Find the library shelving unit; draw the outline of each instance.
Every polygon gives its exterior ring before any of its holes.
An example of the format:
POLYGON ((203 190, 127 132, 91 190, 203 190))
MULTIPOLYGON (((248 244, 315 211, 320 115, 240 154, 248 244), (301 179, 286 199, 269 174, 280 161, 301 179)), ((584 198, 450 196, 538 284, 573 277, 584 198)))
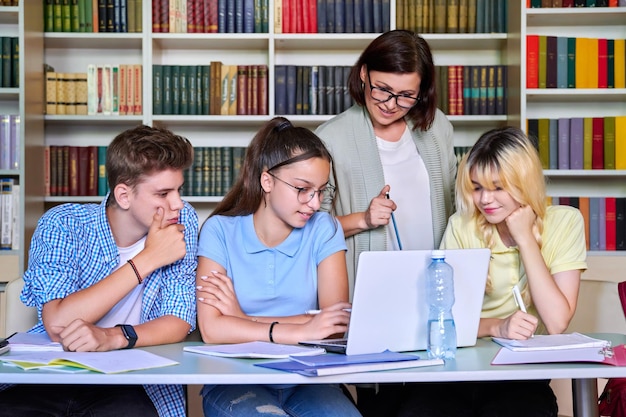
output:
POLYGON ((42 178, 43 152, 43 102, 42 97, 43 83, 41 70, 43 66, 43 30, 41 2, 20 0, 19 6, 0 6, 0 36, 17 37, 19 50, 19 87, 11 88, 0 88, 0 114, 18 114, 20 118, 19 136, 21 140, 18 146, 19 160, 17 169, 0 170, 0 177, 12 178, 20 186, 17 217, 20 231, 17 241, 18 248, 14 250, 0 250, 0 336, 5 335, 5 308, 6 302, 4 290, 7 283, 20 277, 24 270, 26 262, 27 246, 37 221, 44 210, 42 178))
MULTIPOLYGON (((194 146, 246 146, 262 123, 275 116, 275 67, 279 65, 353 65, 362 50, 379 34, 290 34, 274 33, 272 23, 268 33, 223 33, 209 34, 187 33, 152 33, 152 1, 144 0, 142 14, 143 33, 45 33, 45 62, 60 72, 85 72, 88 64, 143 64, 143 114, 139 116, 45 116, 45 145, 107 145, 116 133, 139 123, 165 126, 182 135, 188 137, 194 146), (227 65, 268 65, 268 114, 263 116, 169 115, 152 114, 152 65, 206 65, 211 61, 220 61, 227 65)), ((423 34, 432 48, 436 65, 486 65, 507 64, 507 51, 510 35, 506 33, 482 34, 423 34)), ((455 129, 455 146, 470 146, 484 130, 507 123, 508 115, 498 116, 450 116, 455 129)), ((286 115, 293 123, 313 129, 333 116, 328 115, 286 115)), ((192 197, 185 198, 195 205, 202 219, 222 197, 192 197)), ((46 207, 68 201, 99 201, 102 197, 46 197, 46 207)), ((391 0, 389 28, 396 29, 396 2, 391 0)), ((508 77, 509 89, 519 90, 519 78, 508 77)), ((269 23, 274 21, 274 0, 269 0, 269 23)))
MULTIPOLYGON (((626 116, 626 88, 526 88, 526 36, 532 34, 537 35, 584 38, 626 39, 626 7, 538 8, 526 8, 523 3, 520 8, 514 11, 519 16, 513 17, 520 26, 519 56, 520 66, 520 82, 522 86, 519 96, 520 127, 525 128, 526 119, 552 118, 595 117, 626 116)), ((548 192, 550 196, 626 197, 626 170, 545 170, 549 181, 548 192)), ((626 265, 626 257, 622 251, 589 251, 589 263, 606 263, 622 270, 626 265)))

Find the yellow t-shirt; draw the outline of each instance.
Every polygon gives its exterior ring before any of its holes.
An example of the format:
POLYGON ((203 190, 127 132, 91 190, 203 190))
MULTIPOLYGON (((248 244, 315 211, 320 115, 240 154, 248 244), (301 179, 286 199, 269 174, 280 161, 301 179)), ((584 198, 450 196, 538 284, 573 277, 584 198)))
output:
MULTIPOLYGON (((541 252, 551 274, 576 269, 585 270, 587 266, 586 261, 586 246, 584 230, 584 221, 580 212, 575 208, 567 206, 548 206, 546 212, 542 237, 543 242, 541 252)), ((499 235, 495 232, 494 240, 495 244, 492 249, 489 273, 492 285, 491 292, 484 297, 481 318, 506 318, 515 312, 518 308, 512 293, 512 288, 521 281, 520 289, 526 282, 526 274, 520 258, 518 247, 506 247, 501 240, 499 235)), ((449 220, 441 245, 441 249, 468 248, 483 248, 487 246, 477 233, 476 222, 472 219, 463 218, 456 212, 449 220)), ((532 304, 527 311, 537 316, 535 308, 532 304)))

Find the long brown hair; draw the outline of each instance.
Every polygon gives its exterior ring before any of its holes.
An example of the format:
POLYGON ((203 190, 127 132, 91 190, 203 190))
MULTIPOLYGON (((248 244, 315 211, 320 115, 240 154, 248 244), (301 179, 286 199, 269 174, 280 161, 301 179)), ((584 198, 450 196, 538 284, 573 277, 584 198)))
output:
POLYGON ((231 189, 217 206, 211 215, 240 216, 254 213, 259 207, 263 199, 264 193, 260 183, 261 174, 265 171, 271 171, 290 164, 317 157, 322 158, 330 162, 332 167, 332 157, 320 138, 310 130, 302 127, 294 127, 289 120, 283 117, 275 117, 261 127, 252 140, 246 151, 240 174, 231 189))

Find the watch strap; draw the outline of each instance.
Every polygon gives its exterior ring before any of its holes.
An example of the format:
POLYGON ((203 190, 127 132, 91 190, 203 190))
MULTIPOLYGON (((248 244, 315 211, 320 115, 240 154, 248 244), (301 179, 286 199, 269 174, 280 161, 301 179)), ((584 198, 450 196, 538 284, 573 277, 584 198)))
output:
POLYGON ((122 349, 130 349, 134 347, 136 343, 137 339, 137 335, 135 331, 133 326, 129 324, 117 324, 116 327, 120 327, 122 331, 122 333, 128 342, 128 345, 122 349))

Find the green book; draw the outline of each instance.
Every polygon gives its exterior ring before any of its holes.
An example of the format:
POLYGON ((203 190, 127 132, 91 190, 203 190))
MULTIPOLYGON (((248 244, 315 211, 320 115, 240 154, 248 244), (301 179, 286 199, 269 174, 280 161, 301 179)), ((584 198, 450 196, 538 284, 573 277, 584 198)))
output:
POLYGON ((195 98, 196 106, 196 115, 200 115, 203 114, 202 111, 203 89, 202 84, 202 66, 197 64, 194 68, 196 74, 195 78, 196 82, 195 92, 196 90, 196 100, 195 98))
POLYGON ((162 114, 167 115, 173 114, 172 105, 172 79, 171 72, 172 68, 168 65, 163 65, 162 68, 162 114))
POLYGON ((12 56, 11 45, 12 42, 10 37, 4 36, 2 39, 1 53, 2 71, 2 87, 7 88, 11 88, 12 66, 11 60, 12 56))
POLYGON ((612 39, 608 39, 607 42, 607 88, 615 88, 615 50, 614 52, 615 46, 615 41, 612 39))
POLYGON ((200 65, 201 75, 201 88, 202 92, 201 109, 201 115, 207 115, 211 114, 211 110, 210 106, 211 102, 211 93, 210 89, 211 77, 210 65, 200 65))
POLYGON ((202 149, 203 153, 202 173, 201 192, 197 195, 207 196, 211 195, 211 174, 210 147, 203 147, 202 149))
POLYGON ((194 170, 193 183, 192 194, 189 195, 198 196, 203 195, 204 173, 204 147, 194 147, 194 151, 193 172, 194 170))
POLYGON ((142 1, 144 0, 135 0, 135 28, 137 33, 141 33, 143 32, 142 23, 142 1))
POLYGON ((72 9, 71 5, 70 0, 62 0, 61 10, 62 14, 62 22, 61 32, 72 32, 72 9))
POLYGON ((179 67, 179 80, 178 84, 179 88, 179 111, 177 114, 185 115, 189 115, 189 104, 188 77, 188 65, 183 65, 179 67))
POLYGON ((44 32, 53 32, 54 30, 53 23, 54 25, 54 0, 45 0, 44 9, 44 32))
POLYGON ((136 15, 135 17, 136 11, 136 0, 127 0, 126 12, 127 14, 127 32, 130 33, 135 33, 137 32, 136 27, 136 15))
POLYGON ((180 100, 181 96, 180 77, 181 72, 179 65, 171 65, 171 103, 172 114, 177 115, 181 114, 180 111, 180 100))
POLYGON ((11 87, 19 88, 20 84, 19 62, 20 60, 19 41, 19 37, 12 37, 11 40, 11 87))
POLYGON ((603 124, 604 122, 604 169, 612 170, 616 169, 615 162, 615 141, 616 137, 615 126, 616 117, 604 117, 603 124))
MULTIPOLYGON (((79 0, 70 0, 70 32, 81 32, 80 21, 80 15, 79 0)), ((85 0, 80 0, 83 1, 85 0)))
POLYGON ((106 158, 107 146, 98 146, 97 150, 98 166, 98 185, 97 183, 98 191, 98 196, 104 196, 108 192, 108 188, 106 168, 106 158))
POLYGON ((538 77, 539 75, 538 88, 546 88, 547 84, 547 36, 539 36, 539 43, 538 66, 539 70, 538 77))
POLYGON ((63 11, 62 0, 54 0, 53 7, 53 32, 63 32, 63 11))
POLYGON ((88 33, 93 33, 94 28, 93 15, 93 2, 90 0, 85 0, 84 4, 85 26, 85 32, 88 33))
POLYGON ((589 117, 584 117, 583 120, 583 169, 592 169, 592 155, 593 133, 593 118, 589 117))
POLYGON ((91 0, 78 0, 78 26, 79 24, 78 32, 86 32, 86 3, 91 0))
POLYGON ((568 37, 567 40, 567 88, 576 88, 576 67, 575 63, 576 53, 576 38, 568 37))
POLYGON ((187 76, 186 74, 187 88, 186 86, 187 93, 188 109, 186 114, 190 115, 194 115, 198 114, 198 104, 197 100, 198 98, 196 88, 197 90, 197 66, 193 65, 188 65, 184 68, 186 68, 187 76))
POLYGON ((222 157, 221 166, 221 191, 218 195, 225 195, 230 189, 232 185, 232 147, 227 146, 221 148, 221 159, 222 157))
POLYGON ((152 78, 153 86, 152 84, 153 110, 153 115, 159 115, 163 114, 163 65, 153 65, 152 68, 153 77, 152 78))

